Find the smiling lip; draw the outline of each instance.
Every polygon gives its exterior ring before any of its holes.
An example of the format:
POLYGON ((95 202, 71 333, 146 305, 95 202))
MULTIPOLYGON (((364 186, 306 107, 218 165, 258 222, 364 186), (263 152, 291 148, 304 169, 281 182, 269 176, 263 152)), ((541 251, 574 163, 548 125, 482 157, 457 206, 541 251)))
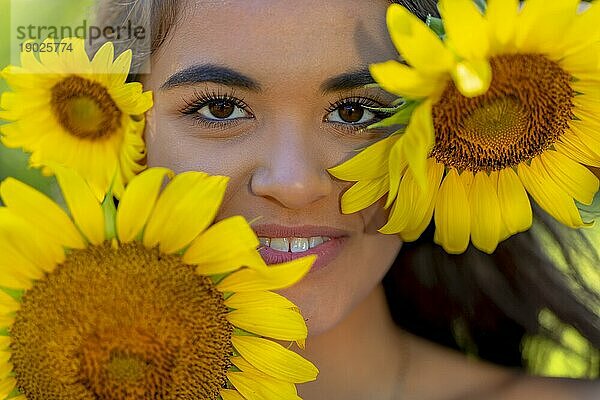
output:
POLYGON ((348 237, 348 232, 330 227, 318 226, 306 226, 290 227, 273 224, 252 226, 259 237, 277 238, 298 237, 326 236, 332 239, 306 251, 300 253, 284 252, 272 249, 269 247, 262 247, 259 252, 267 264, 272 264, 286 262, 305 256, 315 254, 317 258, 309 272, 314 272, 323 268, 336 258, 341 251, 348 237))

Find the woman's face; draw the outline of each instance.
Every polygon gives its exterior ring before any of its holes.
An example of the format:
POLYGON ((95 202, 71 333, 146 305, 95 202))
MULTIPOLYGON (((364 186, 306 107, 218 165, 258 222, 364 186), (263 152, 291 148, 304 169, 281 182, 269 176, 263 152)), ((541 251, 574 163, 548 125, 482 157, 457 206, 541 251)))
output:
POLYGON ((244 215, 268 247, 261 251, 267 263, 282 262, 305 254, 317 254, 318 260, 309 274, 295 286, 283 292, 302 309, 312 335, 325 331, 337 323, 379 283, 401 247, 401 241, 395 236, 376 233, 385 222, 385 213, 379 203, 359 213, 343 215, 340 210, 340 196, 352 184, 334 179, 326 170, 351 157, 355 151, 381 137, 384 133, 360 132, 361 128, 381 118, 362 106, 388 105, 394 99, 378 88, 363 88, 370 81, 367 65, 396 57, 385 27, 385 13, 388 2, 384 0, 314 0, 292 1, 256 0, 199 0, 179 11, 180 19, 161 48, 152 56, 151 73, 143 83, 154 92, 155 101, 146 132, 149 166, 167 166, 175 171, 196 170, 232 177, 218 219, 236 215, 244 215))

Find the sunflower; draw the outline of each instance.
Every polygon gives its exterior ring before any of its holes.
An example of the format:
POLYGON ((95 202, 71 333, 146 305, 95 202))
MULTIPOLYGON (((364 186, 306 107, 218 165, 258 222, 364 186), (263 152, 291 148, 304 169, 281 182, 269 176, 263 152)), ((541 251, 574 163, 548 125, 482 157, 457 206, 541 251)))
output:
MULTIPOLYGON (((122 193, 123 185, 144 168, 145 147, 142 136, 145 122, 144 114, 152 105, 152 92, 142 92, 142 86, 139 82, 125 83, 130 67, 132 56, 131 50, 127 50, 114 59, 113 43, 105 43, 90 61, 84 47, 84 39, 69 38, 62 41, 56 52, 40 52, 40 61, 30 52, 21 52, 21 67, 9 66, 0 72, 13 91, 3 93, 0 102, 0 118, 11 122, 0 127, 3 142, 7 147, 20 148, 31 153, 30 164, 35 167, 41 167, 45 174, 52 174, 52 163, 61 164, 76 170, 89 181, 90 186, 99 200, 113 183, 113 192, 118 196, 122 193)), ((44 43, 50 46, 55 39, 47 39, 44 43)))
POLYGON ((74 171, 55 166, 55 172, 71 216, 50 199, 11 177, 0 184, 0 194, 6 207, 0 208, 0 393, 0 399, 176 399, 298 399, 295 384, 314 380, 318 371, 309 361, 273 340, 303 343, 307 335, 306 323, 294 304, 274 291, 295 284, 310 268, 315 256, 267 267, 257 251, 258 239, 243 217, 233 216, 210 225, 223 198, 227 178, 191 171, 175 176, 161 193, 163 179, 172 173, 164 168, 149 168, 128 183, 117 209, 111 199, 100 204, 84 180, 74 171))
POLYGON ((383 142, 367 148, 361 156, 362 162, 350 160, 329 170, 337 178, 358 182, 342 200, 342 207, 355 211, 373 203, 388 192, 387 207, 392 206, 388 222, 380 231, 384 233, 398 233, 406 241, 416 240, 434 217, 436 228, 434 240, 450 253, 463 253, 471 242, 480 250, 491 254, 499 242, 513 234, 529 229, 532 223, 532 210, 528 194, 546 211, 563 224, 575 228, 585 226, 576 203, 590 204, 599 188, 598 178, 585 166, 600 167, 600 94, 598 84, 600 76, 600 5, 596 2, 583 12, 578 12, 579 0, 527 0, 521 8, 518 0, 489 0, 484 13, 472 0, 441 0, 439 4, 445 33, 442 39, 428 26, 398 4, 388 7, 387 22, 392 40, 403 58, 402 62, 392 60, 370 66, 371 74, 382 88, 401 97, 405 101, 401 111, 380 123, 384 125, 400 124, 405 126, 383 142))

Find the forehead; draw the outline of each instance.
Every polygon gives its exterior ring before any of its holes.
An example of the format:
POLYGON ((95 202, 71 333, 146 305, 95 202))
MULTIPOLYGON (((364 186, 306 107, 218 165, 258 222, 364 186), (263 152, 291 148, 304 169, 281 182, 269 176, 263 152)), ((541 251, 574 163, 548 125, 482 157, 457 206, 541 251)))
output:
POLYGON ((307 79, 334 75, 351 70, 356 70, 369 64, 393 58, 396 53, 389 39, 385 23, 385 13, 389 2, 383 0, 195 0, 182 7, 178 24, 172 28, 168 39, 153 60, 165 74, 192 65, 206 63, 224 65, 250 75, 259 82, 283 81, 301 77, 307 79))

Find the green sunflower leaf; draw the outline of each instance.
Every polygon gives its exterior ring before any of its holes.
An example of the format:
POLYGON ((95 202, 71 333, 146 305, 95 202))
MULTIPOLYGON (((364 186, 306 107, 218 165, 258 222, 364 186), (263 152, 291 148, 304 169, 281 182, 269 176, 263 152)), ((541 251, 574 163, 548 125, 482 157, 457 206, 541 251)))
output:
POLYGON ((487 0, 474 0, 475 3, 481 11, 484 15, 487 9, 487 0))
POLYGON ((432 30, 442 39, 445 35, 445 30, 442 19, 428 15, 426 21, 426 23, 430 28, 432 30))
POLYGON ((395 108, 396 112, 391 116, 384 119, 378 122, 368 126, 368 129, 373 129, 392 126, 397 125, 407 125, 410 120, 412 114, 414 110, 419 103, 415 101, 406 101, 401 107, 395 108))
POLYGON ((576 201, 576 205, 579 210, 583 220, 586 222, 590 222, 600 218, 600 192, 597 192, 591 204, 587 205, 580 203, 576 201))

